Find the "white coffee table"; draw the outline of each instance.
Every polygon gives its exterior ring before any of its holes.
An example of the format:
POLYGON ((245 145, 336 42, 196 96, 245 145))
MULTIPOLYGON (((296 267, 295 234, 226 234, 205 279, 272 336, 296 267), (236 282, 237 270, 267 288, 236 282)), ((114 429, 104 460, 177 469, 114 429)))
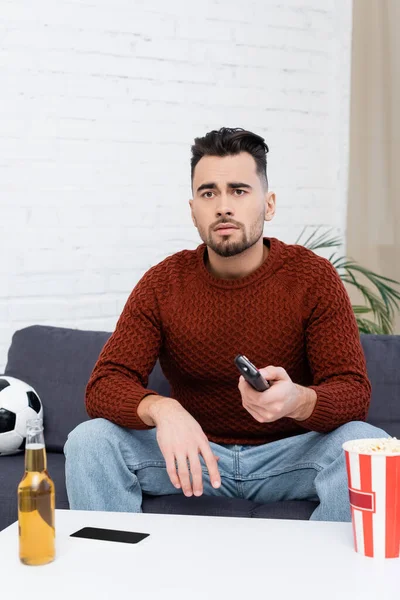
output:
POLYGON ((56 510, 57 556, 53 563, 39 567, 24 566, 18 560, 17 523, 0 532, 0 561, 1 597, 17 600, 92 599, 162 600, 216 599, 220 600, 268 598, 275 600, 360 600, 385 599, 398 592, 400 579, 400 559, 371 559, 354 553, 351 524, 343 523, 237 518, 94 512, 56 510), (120 529, 150 533, 149 537, 135 545, 71 538, 70 534, 85 526, 120 529))

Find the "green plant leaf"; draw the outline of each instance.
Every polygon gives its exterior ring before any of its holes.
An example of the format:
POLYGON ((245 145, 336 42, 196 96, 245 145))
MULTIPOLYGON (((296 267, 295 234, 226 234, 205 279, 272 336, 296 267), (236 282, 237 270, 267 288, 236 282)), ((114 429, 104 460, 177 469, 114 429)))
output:
MULTIPOLYGON (((357 288, 364 298, 365 306, 354 304, 353 309, 360 333, 381 333, 388 334, 393 333, 393 319, 400 309, 400 282, 378 274, 360 265, 352 259, 346 256, 336 256, 336 252, 332 252, 329 260, 337 271, 342 281, 357 288), (373 320, 359 316, 370 313, 373 320), (360 281, 359 276, 365 278, 366 282, 360 281)), ((305 227, 295 243, 300 244, 313 251, 324 248, 342 247, 342 241, 339 236, 332 235, 332 229, 319 234, 321 227, 315 228, 305 241, 301 241, 308 227, 305 227)))
POLYGON ((388 314, 393 318, 395 314, 399 309, 400 292, 399 292, 391 286, 387 285, 386 280, 387 279, 369 270, 364 268, 352 261, 348 261, 345 266, 341 267, 348 273, 352 273, 353 281, 354 285, 358 286, 359 282, 357 281, 353 272, 359 272, 376 287, 382 299, 386 306, 388 314))
POLYGON ((306 228, 305 227, 295 243, 297 244, 300 243, 305 247, 311 250, 322 248, 337 247, 342 245, 342 240, 338 237, 330 237, 331 229, 321 234, 317 238, 316 236, 320 229, 319 226, 304 242, 300 242, 302 237, 305 232, 306 228))
POLYGON ((364 314, 369 313, 371 312, 371 308, 365 307, 367 306, 357 305, 353 305, 353 310, 356 315, 359 314, 364 314))
POLYGON ((379 325, 367 319, 363 319, 359 317, 356 317, 356 319, 358 327, 360 333, 371 334, 381 334, 383 333, 379 325))
POLYGON ((386 304, 369 288, 358 281, 354 282, 352 277, 348 278, 345 275, 341 277, 343 281, 356 286, 363 296, 368 307, 368 304, 374 316, 383 331, 380 332, 386 334, 392 332, 391 316, 387 309, 386 304))

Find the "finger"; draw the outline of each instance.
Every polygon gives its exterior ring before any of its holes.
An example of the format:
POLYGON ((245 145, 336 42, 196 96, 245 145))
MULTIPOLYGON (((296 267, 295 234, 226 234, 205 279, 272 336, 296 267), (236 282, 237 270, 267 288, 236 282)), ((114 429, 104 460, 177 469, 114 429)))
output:
POLYGON ((242 398, 245 397, 250 397, 259 399, 260 395, 260 392, 259 392, 252 387, 246 380, 242 379, 242 381, 239 381, 238 388, 241 394, 242 398))
POLYGON ((192 496, 192 488, 190 480, 189 471, 187 462, 187 458, 184 454, 176 455, 178 466, 178 474, 181 486, 183 491, 186 496, 192 496))
POLYGON ((248 409, 249 414, 258 422, 261 423, 267 422, 265 418, 255 411, 250 409, 248 409))
POLYGON ((261 375, 266 379, 270 381, 286 380, 290 379, 289 375, 283 367, 269 366, 261 369, 260 370, 261 375))
POLYGON ((240 375, 239 380, 238 387, 241 392, 242 393, 246 393, 252 388, 248 382, 241 376, 240 375))
POLYGON ((264 411, 266 410, 261 411, 257 408, 250 407, 246 409, 252 415, 254 419, 261 423, 271 423, 276 421, 281 418, 281 415, 275 411, 264 411))
POLYGON ((180 489, 181 486, 180 483, 176 468, 176 464, 175 461, 174 456, 172 453, 165 456, 164 456, 166 463, 166 468, 167 472, 172 484, 177 488, 180 489))
POLYGON ((202 474, 202 470, 200 461, 198 453, 189 455, 190 471, 192 480, 192 484, 193 492, 195 496, 199 496, 203 493, 202 474))
POLYGON ((243 406, 249 413, 256 420, 261 423, 265 422, 265 415, 262 414, 258 409, 258 408, 248 403, 244 404, 243 405, 243 406))
POLYGON ((212 452, 210 447, 207 443, 206 445, 200 448, 200 450, 206 464, 208 470, 211 483, 214 488, 219 488, 221 484, 221 480, 216 458, 212 452))

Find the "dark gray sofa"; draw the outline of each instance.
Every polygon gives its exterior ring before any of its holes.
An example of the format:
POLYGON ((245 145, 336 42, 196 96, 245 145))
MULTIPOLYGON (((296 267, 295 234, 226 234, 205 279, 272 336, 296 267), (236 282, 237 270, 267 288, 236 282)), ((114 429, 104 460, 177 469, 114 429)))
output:
MULTIPOLYGON (((65 485, 63 447, 69 432, 77 425, 88 418, 84 404, 84 390, 95 362, 110 333, 78 330, 38 325, 25 328, 15 333, 9 351, 5 374, 22 379, 33 386, 41 397, 44 407, 44 422, 49 472, 55 483, 57 508, 69 508, 65 485)), ((367 362, 368 373, 372 384, 372 400, 368 418, 369 422, 384 429, 392 436, 400 438, 400 336, 362 335, 361 339, 367 362)), ((295 501, 261 504, 241 499, 215 498, 205 496, 187 498, 180 494, 160 497, 145 496, 143 500, 143 512, 231 516, 263 518, 308 519, 318 503, 305 501, 295 501)), ((17 519, 16 489, 23 473, 23 453, 16 455, 0 457, 0 531, 17 519)), ((157 361, 149 380, 149 388, 157 390, 163 395, 169 395, 169 386, 157 361)))

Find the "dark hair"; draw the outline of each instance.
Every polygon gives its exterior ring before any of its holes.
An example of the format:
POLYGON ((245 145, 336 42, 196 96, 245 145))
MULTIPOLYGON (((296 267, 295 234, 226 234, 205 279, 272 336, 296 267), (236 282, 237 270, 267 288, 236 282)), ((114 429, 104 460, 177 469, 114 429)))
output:
POLYGON ((264 139, 258 135, 240 128, 223 128, 209 132, 203 137, 195 138, 194 143, 191 148, 192 153, 191 164, 191 179, 193 182, 194 171, 197 164, 203 156, 225 156, 238 154, 242 152, 248 152, 254 159, 256 163, 256 170, 259 177, 266 182, 268 188, 267 169, 267 159, 266 155, 269 149, 264 139))

